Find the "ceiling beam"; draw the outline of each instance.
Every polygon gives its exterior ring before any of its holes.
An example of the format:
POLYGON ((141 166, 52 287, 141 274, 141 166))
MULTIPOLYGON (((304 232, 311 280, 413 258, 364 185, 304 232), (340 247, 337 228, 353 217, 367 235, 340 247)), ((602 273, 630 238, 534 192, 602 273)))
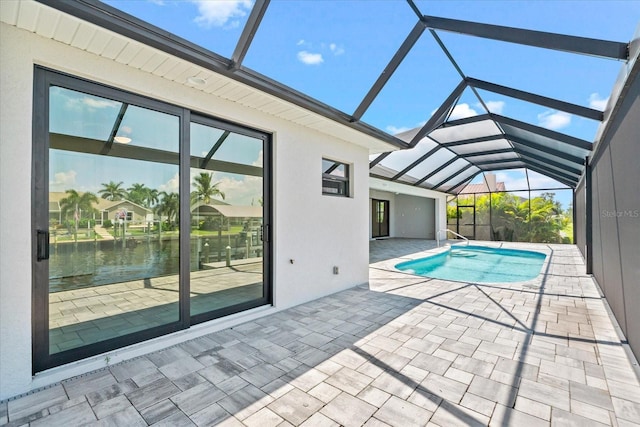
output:
POLYGON ((382 153, 368 164, 370 169, 372 168, 383 160, 391 154, 391 152, 384 152, 386 153, 382 153))
MULTIPOLYGON (((519 129, 533 133, 568 144, 568 145, 590 152, 592 149, 592 144, 588 141, 551 130, 507 117, 495 114, 491 114, 491 117, 498 123, 515 127, 519 129)), ((505 130, 506 134, 510 133, 505 130)))
POLYGON ((478 171, 467 178, 459 184, 454 187, 452 187, 447 191, 453 194, 458 194, 467 187, 470 182, 480 173, 483 172, 480 170, 478 171), (459 188, 460 187, 461 187, 458 192, 454 191, 459 188))
POLYGON ((510 163, 514 162, 521 161, 523 160, 520 158, 511 158, 509 159, 502 159, 488 160, 476 162, 475 163, 476 166, 481 167, 485 165, 490 165, 504 163, 510 163))
POLYGON ((431 186, 431 190, 435 190, 453 178, 457 175, 460 174, 473 166, 475 166, 470 163, 469 162, 466 166, 452 174, 448 176, 448 177, 432 187, 431 186))
POLYGON ((577 181, 566 179, 562 177, 544 170, 532 164, 528 164, 526 167, 531 170, 539 173, 555 180, 561 183, 570 187, 571 188, 575 188, 577 184, 577 181))
POLYGON ((452 158, 437 168, 415 183, 413 185, 417 186, 419 185, 423 182, 435 175, 450 165, 457 160, 460 157, 454 156, 452 158))
POLYGON ((445 18, 430 16, 424 16, 425 22, 429 28, 490 39, 542 48, 619 60, 627 60, 629 55, 628 43, 603 40, 531 30, 445 18))
POLYGON ((492 120, 491 114, 482 114, 480 115, 472 116, 454 120, 451 120, 442 124, 439 128, 445 128, 455 126, 463 125, 488 120, 492 120))
MULTIPOLYGON (((523 163, 522 165, 512 166, 507 166, 497 165, 494 167, 483 167, 483 171, 506 170, 529 168, 529 169, 556 180, 568 186, 573 188, 575 184, 573 180, 568 180, 551 173, 550 172, 531 164, 523 163)), ((521 191, 521 190, 512 190, 515 191, 521 191)), ((523 192, 527 190, 522 190, 523 192)))
POLYGON ((514 151, 522 158, 530 159, 550 166, 553 166, 560 169, 575 175, 579 177, 582 175, 582 169, 577 169, 572 167, 571 165, 565 164, 531 153, 524 152, 517 149, 514 151))
POLYGON ((531 159, 523 159, 524 163, 535 167, 542 171, 544 171, 548 174, 552 174, 558 177, 561 177, 569 181, 575 182, 576 185, 580 177, 576 177, 557 170, 548 168, 547 166, 536 161, 531 159))
POLYGON ((229 68, 231 70, 239 69, 249 48, 264 15, 269 4, 270 0, 256 0, 239 39, 230 61, 229 68))
MULTIPOLYGON (((462 145, 491 141, 502 139, 505 139, 505 136, 502 134, 498 134, 496 135, 492 135, 473 138, 462 140, 454 141, 446 143, 442 142, 442 146, 451 147, 462 145)), ((432 136, 430 136, 432 140, 439 141, 432 136)))
POLYGON ((392 176, 392 180, 396 180, 400 177, 404 175, 409 171, 425 160, 432 155, 437 151, 442 148, 440 145, 435 145, 437 146, 430 150, 401 171, 393 177, 392 176))
POLYGON ((505 148, 501 149, 498 149, 481 151, 464 154, 458 154, 462 157, 466 159, 470 157, 474 157, 481 156, 497 154, 513 153, 516 151, 512 148, 505 148))
POLYGON ((444 123, 449 113, 452 109, 462 93, 463 93, 467 86, 466 82, 463 79, 437 110, 432 115, 422 128, 418 132, 411 141, 409 145, 413 147, 424 137, 439 126, 444 123))
POLYGON ((603 112, 593 109, 535 94, 488 82, 468 77, 465 79, 470 86, 525 101, 583 117, 599 121, 603 121, 603 112))
POLYGON ((208 163, 220 147, 228 137, 230 135, 230 131, 226 130, 222 134, 214 144, 205 157, 202 161, 200 167, 202 169, 206 169, 208 163))
POLYGON ((416 42, 420 37, 425 29, 425 24, 419 20, 415 25, 410 33, 396 52, 389 63, 385 68, 355 111, 352 116, 355 121, 360 120, 360 119, 388 81, 406 56, 416 42))
POLYGON ((506 134, 507 139, 511 141, 514 144, 514 148, 517 148, 517 144, 533 149, 544 152, 560 159, 566 160, 576 165, 581 166, 585 164, 585 159, 580 157, 574 156, 547 146, 536 143, 529 140, 512 135, 506 134))

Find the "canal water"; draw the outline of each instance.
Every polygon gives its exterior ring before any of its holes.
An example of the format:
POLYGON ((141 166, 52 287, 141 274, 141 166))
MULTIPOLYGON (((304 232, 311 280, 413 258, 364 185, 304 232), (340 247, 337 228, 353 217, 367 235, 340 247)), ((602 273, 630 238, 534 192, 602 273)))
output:
MULTIPOLYGON (((49 289, 51 293, 63 291, 163 276, 179 274, 179 245, 177 237, 172 239, 152 240, 143 239, 127 241, 125 245, 120 241, 106 241, 51 244, 50 248, 49 271, 49 289)), ((191 239, 191 271, 197 270, 205 239, 191 239)), ((214 262, 218 260, 217 236, 206 240, 209 245, 209 261, 214 262)), ((224 248, 228 243, 225 235, 221 248, 222 261, 225 256, 224 248)), ((240 248, 234 248, 235 254, 240 248)))

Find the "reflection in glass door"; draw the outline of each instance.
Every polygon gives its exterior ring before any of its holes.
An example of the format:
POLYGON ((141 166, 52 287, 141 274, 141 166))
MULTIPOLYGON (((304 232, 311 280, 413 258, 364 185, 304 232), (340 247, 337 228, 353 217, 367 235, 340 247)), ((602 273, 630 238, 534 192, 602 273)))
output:
POLYGON ((50 356, 93 346, 143 331, 179 322, 179 254, 178 199, 179 117, 52 84, 48 89, 49 108, 48 147, 48 230, 49 236, 48 285, 48 351, 50 356))
POLYGON ((35 372, 179 330, 196 323, 271 302, 269 224, 269 168, 270 140, 267 134, 199 116, 181 108, 36 67, 34 107, 34 178, 33 343, 33 366, 35 372))
POLYGON ((191 144, 190 197, 191 226, 190 311, 194 322, 204 321, 239 307, 247 307, 261 305, 266 297, 263 278, 264 272, 263 211, 264 200, 263 163, 264 141, 261 135, 242 129, 232 129, 209 118, 193 116, 190 131, 191 144))

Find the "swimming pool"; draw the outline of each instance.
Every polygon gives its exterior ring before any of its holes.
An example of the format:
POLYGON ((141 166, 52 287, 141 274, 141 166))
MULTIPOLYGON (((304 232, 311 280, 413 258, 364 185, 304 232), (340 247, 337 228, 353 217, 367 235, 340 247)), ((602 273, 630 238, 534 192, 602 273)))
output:
POLYGON ((399 270, 422 276, 440 279, 457 281, 481 283, 509 283, 530 280, 536 277, 539 273, 546 257, 544 253, 523 250, 496 248, 492 248, 481 246, 455 246, 446 252, 428 257, 400 263, 394 267, 399 270))

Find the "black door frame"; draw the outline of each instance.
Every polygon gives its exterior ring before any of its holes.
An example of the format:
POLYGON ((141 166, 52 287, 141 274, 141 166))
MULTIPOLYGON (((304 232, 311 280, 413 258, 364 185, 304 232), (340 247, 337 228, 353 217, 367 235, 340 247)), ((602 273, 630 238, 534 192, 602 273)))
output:
POLYGON ((32 374, 37 372, 188 328, 194 324, 264 305, 273 304, 273 260, 272 134, 260 130, 245 127, 197 112, 113 87, 94 82, 36 65, 34 71, 32 131, 32 201, 31 224, 32 259, 32 374), (180 230, 190 230, 190 204, 189 199, 191 158, 189 132, 192 114, 202 120, 207 120, 224 129, 261 139, 263 143, 263 294, 262 298, 211 312, 190 316, 190 232, 180 233, 179 302, 179 320, 174 322, 53 354, 49 350, 49 289, 48 240, 49 220, 48 206, 49 188, 49 86, 57 86, 155 110, 178 116, 180 121, 179 173, 180 179, 180 230))
POLYGON ((372 206, 372 238, 390 237, 390 204, 389 200, 377 199, 372 199, 372 204, 376 206, 375 213, 372 206), (384 222, 386 225, 387 233, 388 234, 384 235, 380 233, 380 228, 379 226, 376 234, 375 224, 378 224, 375 216, 377 216, 379 212, 378 210, 379 202, 385 205, 384 211, 385 215, 384 218, 384 222))

